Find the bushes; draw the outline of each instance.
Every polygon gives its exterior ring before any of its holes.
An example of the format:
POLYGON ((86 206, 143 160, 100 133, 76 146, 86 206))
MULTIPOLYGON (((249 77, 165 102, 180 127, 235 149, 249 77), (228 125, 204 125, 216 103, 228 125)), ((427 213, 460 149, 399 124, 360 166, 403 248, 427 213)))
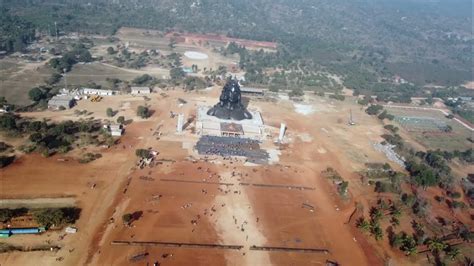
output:
POLYGON ((183 83, 185 90, 195 90, 202 89, 206 88, 208 84, 205 81, 198 77, 186 77, 183 82, 183 83))
POLYGON ((40 88, 36 87, 30 90, 28 94, 30 99, 35 102, 37 102, 41 100, 46 98, 46 93, 43 92, 40 88))
POLYGON ((17 129, 17 127, 16 123, 17 117, 11 114, 5 114, 0 116, 0 129, 5 130, 13 130, 17 129))
POLYGON ((110 107, 106 109, 106 114, 108 117, 112 117, 116 114, 115 113, 112 108, 110 108, 110 107))
POLYGON ((78 161, 81 163, 88 163, 97 159, 101 158, 103 156, 99 153, 95 153, 97 154, 91 153, 87 153, 82 156, 82 158, 78 161))
POLYGON ((13 162, 15 158, 14 154, 13 156, 2 156, 4 155, 0 156, 0 168, 3 168, 7 166, 13 162))
POLYGON ((346 195, 347 193, 347 191, 349 183, 347 181, 343 181, 338 187, 338 191, 340 195, 346 195))
POLYGON ((303 90, 299 88, 296 88, 294 89, 288 93, 288 96, 291 97, 300 97, 304 96, 304 92, 303 90))
POLYGON ((147 118, 151 116, 151 111, 147 108, 149 107, 142 106, 138 106, 137 111, 137 115, 142 118, 147 118))
POLYGON ((127 225, 131 222, 133 218, 132 214, 128 213, 124 214, 122 217, 122 221, 125 223, 123 224, 127 224, 127 225))
POLYGON ((117 119, 117 123, 122 124, 126 121, 125 120, 124 116, 119 116, 117 119))
POLYGON ((387 119, 389 120, 393 120, 394 118, 394 116, 390 114, 385 110, 383 112, 378 115, 378 118, 381 120, 387 119))
POLYGON ((399 129, 398 127, 391 125, 386 125, 383 127, 393 133, 397 133, 399 129))
POLYGON ((366 113, 370 115, 377 115, 383 108, 383 106, 379 105, 373 105, 369 106, 366 110, 366 113))
POLYGON ((344 101, 345 100, 345 96, 344 95, 336 94, 333 94, 329 95, 329 98, 335 99, 340 101, 344 101))
POLYGON ((150 158, 151 154, 149 150, 145 149, 137 149, 135 152, 136 156, 142 158, 150 158))
POLYGON ((3 152, 11 148, 12 148, 12 146, 4 142, 1 142, 0 140, 0 152, 3 152))
POLYGON ((403 146, 403 141, 400 135, 396 134, 390 135, 392 134, 384 134, 380 136, 385 139, 387 142, 400 148, 404 147, 403 146))
POLYGON ((32 211, 33 216, 37 223, 43 226, 49 227, 53 226, 57 227, 65 224, 72 223, 78 219, 80 213, 80 209, 76 208, 62 208, 60 209, 40 209, 32 211))
POLYGON ((143 85, 147 83, 148 82, 153 80, 153 77, 147 74, 144 74, 144 75, 137 77, 134 79, 133 79, 132 83, 139 85, 143 85))

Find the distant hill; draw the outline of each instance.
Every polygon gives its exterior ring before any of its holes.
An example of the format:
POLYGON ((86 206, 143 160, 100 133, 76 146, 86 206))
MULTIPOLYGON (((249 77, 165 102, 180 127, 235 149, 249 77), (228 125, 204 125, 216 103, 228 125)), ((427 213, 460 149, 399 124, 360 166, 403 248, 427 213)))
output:
POLYGON ((441 0, 437 1, 421 0, 276 0, 90 0, 86 1, 72 0, 0 0, 1 6, 6 7, 8 12, 34 24, 39 30, 52 32, 56 20, 60 31, 79 31, 95 33, 112 33, 122 26, 149 28, 164 30, 176 29, 202 33, 219 33, 234 37, 280 42, 282 50, 296 60, 309 61, 318 68, 322 67, 335 72, 363 72, 368 75, 373 74, 377 77, 397 74, 417 84, 457 85, 472 79, 472 4, 470 0, 441 0))

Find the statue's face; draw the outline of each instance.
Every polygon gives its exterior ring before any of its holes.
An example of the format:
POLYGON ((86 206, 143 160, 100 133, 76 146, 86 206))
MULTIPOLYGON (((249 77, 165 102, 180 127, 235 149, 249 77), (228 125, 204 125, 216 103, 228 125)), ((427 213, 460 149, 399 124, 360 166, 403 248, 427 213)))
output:
POLYGON ((231 103, 235 103, 239 102, 240 98, 240 91, 234 86, 233 85, 229 91, 229 100, 231 103))

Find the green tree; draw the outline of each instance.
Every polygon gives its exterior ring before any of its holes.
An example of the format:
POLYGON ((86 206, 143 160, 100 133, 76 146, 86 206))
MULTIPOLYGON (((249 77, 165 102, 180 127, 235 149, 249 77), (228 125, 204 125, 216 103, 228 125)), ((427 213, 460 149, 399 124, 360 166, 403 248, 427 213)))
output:
POLYGON ((185 77, 186 74, 185 73, 181 67, 175 67, 170 70, 170 76, 172 80, 179 80, 185 77))
POLYGON ((132 214, 128 213, 124 214, 122 217, 122 221, 126 224, 128 225, 132 220, 133 218, 132 214))
POLYGON ((52 85, 57 83, 61 80, 62 76, 61 74, 57 73, 53 73, 46 81, 47 84, 52 85))
POLYGON ((16 117, 10 114, 5 114, 0 116, 0 129, 7 130, 13 130, 17 128, 16 123, 16 117))
POLYGON ((449 247, 446 251, 446 255, 453 261, 457 259, 461 254, 460 249, 456 247, 449 247))
POLYGON ((372 233, 374 237, 377 241, 383 239, 383 232, 380 226, 376 226, 372 228, 372 233))
POLYGON ((371 219, 374 221, 380 221, 383 217, 384 216, 382 210, 379 209, 374 207, 371 211, 371 219))
POLYGON ((409 256, 417 254, 417 245, 415 239, 411 236, 405 236, 403 241, 403 245, 401 246, 401 250, 404 251, 407 256, 409 256))
POLYGON ((440 239, 438 238, 434 238, 429 240, 428 240, 427 244, 429 249, 430 249, 432 253, 436 255, 438 254, 448 246, 440 239))
POLYGON ((31 141, 37 144, 41 142, 43 139, 43 135, 40 133, 36 132, 32 134, 29 137, 30 141, 31 141))
POLYGON ((147 74, 145 74, 140 76, 139 76, 134 79, 133 79, 132 83, 139 85, 143 85, 148 82, 153 80, 153 77, 147 74))
POLYGON ((64 214, 61 209, 40 209, 42 210, 37 210, 33 212, 33 216, 38 223, 43 226, 49 227, 52 226, 60 226, 63 221, 64 214))
POLYGON ((377 115, 382 109, 383 111, 383 106, 379 105, 371 105, 366 109, 366 113, 370 115, 377 115))
POLYGON ((391 223, 393 227, 396 227, 400 225, 400 222, 398 218, 394 217, 392 217, 391 221, 390 219, 390 223, 391 223))
POLYGON ((8 221, 13 217, 14 213, 11 209, 0 209, 0 222, 2 222, 4 223, 8 221))
POLYGON ((117 119, 117 123, 122 124, 126 121, 125 120, 124 116, 119 116, 117 119))
POLYGON ((151 114, 149 109, 147 108, 149 107, 142 106, 138 106, 137 111, 137 115, 142 118, 148 118, 151 114))
POLYGON ((304 96, 304 92, 303 90, 299 88, 296 88, 292 90, 288 93, 289 98, 290 97, 300 97, 304 96))
POLYGON ((344 181, 339 185, 338 189, 340 194, 342 195, 346 195, 347 193, 348 185, 349 185, 348 181, 344 181))
POLYGON ((106 109, 106 114, 108 117, 112 117, 116 114, 115 113, 112 108, 110 108, 110 107, 106 109))
POLYGON ((142 158, 150 158, 151 154, 149 150, 145 149, 137 149, 135 152, 136 156, 142 158))
POLYGON ((112 55, 116 53, 116 52, 113 47, 108 47, 107 49, 107 53, 110 55, 112 55))
POLYGON ((30 89, 29 93, 28 93, 31 100, 37 102, 45 98, 46 97, 45 93, 39 88, 37 87, 30 89))
POLYGON ((363 231, 365 232, 369 232, 371 228, 371 226, 369 222, 362 217, 357 221, 357 227, 363 231))

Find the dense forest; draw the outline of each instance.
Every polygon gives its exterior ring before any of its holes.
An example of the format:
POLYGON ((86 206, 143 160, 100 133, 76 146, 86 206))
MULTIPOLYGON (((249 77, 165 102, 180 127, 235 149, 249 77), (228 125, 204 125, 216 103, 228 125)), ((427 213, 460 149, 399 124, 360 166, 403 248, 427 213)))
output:
MULTIPOLYGON (((470 0, 436 1, 410 0, 382 0, 378 1, 362 0, 355 1, 327 0, 316 1, 306 0, 257 0, 139 0, 92 0, 88 1, 66 0, 0 0, 1 6, 8 8, 9 16, 2 16, 2 28, 8 28, 10 24, 17 25, 20 19, 25 21, 22 33, 10 33, 9 39, 18 40, 19 35, 24 42, 30 39, 24 36, 31 36, 31 22, 37 30, 44 33, 56 34, 55 21, 59 32, 83 31, 91 33, 112 34, 122 26, 126 26, 167 30, 183 30, 193 32, 213 32, 235 37, 279 42, 279 48, 276 59, 267 61, 271 63, 292 64, 299 69, 303 67, 312 71, 325 71, 342 75, 345 79, 345 85, 363 92, 383 89, 395 92, 399 89, 380 84, 383 78, 399 75, 418 86, 427 84, 448 85, 458 85, 472 78, 472 4, 470 0)), ((259 66, 250 66, 250 73, 259 73, 259 66)))
POLYGON ((32 23, 25 20, 17 16, 11 15, 4 9, 0 9, 0 49, 9 53, 17 51, 23 51, 27 44, 32 42, 35 38, 35 27, 32 23))

